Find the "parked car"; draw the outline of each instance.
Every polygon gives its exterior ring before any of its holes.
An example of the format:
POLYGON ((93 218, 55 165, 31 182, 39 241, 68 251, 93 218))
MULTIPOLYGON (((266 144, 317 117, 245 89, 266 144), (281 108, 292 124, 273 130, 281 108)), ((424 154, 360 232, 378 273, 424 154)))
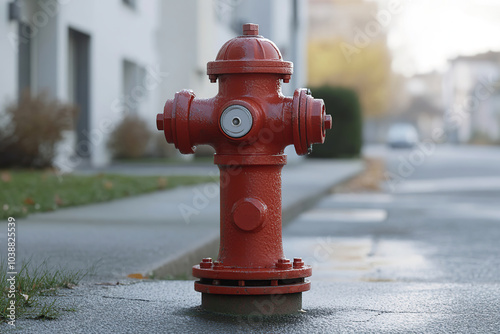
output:
POLYGON ((411 148, 415 146, 418 142, 419 138, 418 133, 414 126, 408 123, 396 123, 390 127, 387 136, 387 143, 390 147, 395 148, 411 148))

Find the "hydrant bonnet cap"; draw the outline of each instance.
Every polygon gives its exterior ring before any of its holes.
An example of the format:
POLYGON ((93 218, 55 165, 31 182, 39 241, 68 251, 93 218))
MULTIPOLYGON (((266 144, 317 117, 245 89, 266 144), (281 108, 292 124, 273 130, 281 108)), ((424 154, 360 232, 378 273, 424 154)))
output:
POLYGON ((215 61, 208 62, 207 67, 207 73, 212 81, 215 81, 218 75, 224 74, 243 73, 268 73, 283 74, 287 80, 293 72, 293 63, 283 60, 280 52, 276 45, 271 41, 263 37, 258 35, 258 24, 245 24, 243 27, 243 35, 232 39, 225 43, 221 48, 218 53, 215 61))

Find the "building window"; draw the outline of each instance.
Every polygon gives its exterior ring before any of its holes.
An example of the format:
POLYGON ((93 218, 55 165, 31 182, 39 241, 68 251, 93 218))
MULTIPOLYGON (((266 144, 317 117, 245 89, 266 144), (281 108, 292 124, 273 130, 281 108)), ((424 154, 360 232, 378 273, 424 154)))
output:
POLYGON ((27 90, 31 90, 31 72, 32 74, 31 65, 31 29, 29 25, 21 22, 19 22, 19 33, 18 56, 18 93, 20 97, 23 93, 23 92, 27 90))
POLYGON ((132 9, 136 9, 136 0, 122 0, 122 1, 124 4, 132 9))
POLYGON ((146 70, 142 67, 133 62, 124 59, 123 64, 123 83, 124 105, 124 111, 126 115, 136 115, 139 113, 141 105, 147 96, 147 91, 144 83, 146 75, 146 70))

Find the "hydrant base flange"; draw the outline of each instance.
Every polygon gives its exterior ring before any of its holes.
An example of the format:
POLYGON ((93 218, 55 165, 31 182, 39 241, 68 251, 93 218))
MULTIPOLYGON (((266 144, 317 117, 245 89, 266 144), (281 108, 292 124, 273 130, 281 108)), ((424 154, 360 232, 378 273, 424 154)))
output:
POLYGON ((203 279, 200 281, 195 281, 195 290, 199 292, 211 294, 240 295, 253 295, 276 294, 286 294, 303 292, 310 290, 310 282, 301 279, 282 281, 229 281, 223 282, 225 285, 219 285, 221 280, 207 280, 203 279))
POLYGON ((281 269, 275 268, 223 268, 217 263, 216 267, 202 268, 198 265, 193 267, 193 276, 201 278, 195 282, 195 290, 202 293, 202 308, 208 311, 229 314, 259 314, 266 315, 293 314, 299 312, 302 308, 302 292, 310 290, 311 283, 304 278, 311 276, 312 270, 311 266, 303 265, 303 261, 298 268, 281 269))
POLYGON ((282 280, 302 278, 308 277, 312 275, 312 267, 308 265, 303 265, 299 268, 280 269, 276 268, 226 268, 217 263, 213 266, 210 262, 210 267, 206 268, 201 268, 199 264, 192 267, 192 276, 204 279, 227 280, 282 280))
POLYGON ((224 314, 235 315, 262 316, 261 317, 279 315, 294 314, 302 311, 302 293, 267 295, 222 295, 202 293, 202 308, 207 311, 220 313, 224 314))

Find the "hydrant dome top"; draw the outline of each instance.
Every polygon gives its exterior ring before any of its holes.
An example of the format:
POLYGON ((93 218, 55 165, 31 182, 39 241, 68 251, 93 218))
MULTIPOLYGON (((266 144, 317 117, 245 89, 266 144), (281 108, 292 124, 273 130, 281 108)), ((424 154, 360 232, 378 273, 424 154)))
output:
POLYGON ((215 61, 212 61, 207 64, 207 73, 212 81, 215 81, 218 75, 224 74, 241 73, 268 73, 283 74, 283 78, 287 80, 293 72, 293 63, 283 60, 280 52, 276 45, 271 41, 259 35, 258 34, 258 24, 245 24, 243 27, 243 35, 237 37, 230 40, 223 45, 218 53, 215 61))

